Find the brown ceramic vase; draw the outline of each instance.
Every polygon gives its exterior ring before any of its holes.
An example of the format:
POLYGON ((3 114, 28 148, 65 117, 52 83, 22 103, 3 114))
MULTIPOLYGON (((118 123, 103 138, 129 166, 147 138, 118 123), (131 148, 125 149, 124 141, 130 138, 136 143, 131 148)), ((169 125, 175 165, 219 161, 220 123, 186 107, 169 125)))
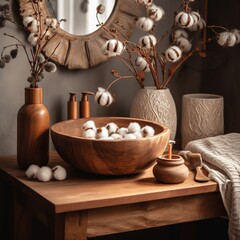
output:
POLYGON ((19 109, 17 117, 17 161, 20 168, 24 169, 28 168, 31 164, 35 164, 40 166, 47 165, 49 158, 49 132, 50 120, 49 113, 46 107, 42 103, 42 88, 25 88, 25 104, 19 109))
POLYGON ((180 183, 185 181, 189 174, 189 170, 185 164, 184 165, 184 160, 181 156, 173 154, 170 160, 167 155, 160 156, 162 157, 157 158, 157 163, 153 168, 153 174, 157 181, 163 183, 180 183))

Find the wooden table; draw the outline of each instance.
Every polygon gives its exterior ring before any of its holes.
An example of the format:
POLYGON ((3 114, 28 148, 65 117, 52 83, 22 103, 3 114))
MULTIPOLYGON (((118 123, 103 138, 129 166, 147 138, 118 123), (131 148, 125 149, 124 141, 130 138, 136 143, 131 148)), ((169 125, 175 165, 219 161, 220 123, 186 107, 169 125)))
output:
MULTIPOLYGON (((62 181, 51 181, 45 183, 27 179, 25 172, 19 169, 17 165, 15 156, 1 157, 0 162, 1 196, 10 195, 11 199, 10 209, 13 217, 9 220, 11 227, 10 239, 32 239, 32 217, 39 220, 43 224, 48 227, 49 239, 61 240, 64 239, 71 240, 76 239, 81 240, 85 240, 90 237, 167 225, 217 217, 226 215, 218 188, 217 184, 212 181, 205 183, 198 183, 193 180, 193 173, 191 172, 188 178, 184 183, 178 184, 160 184, 156 182, 152 174, 151 168, 140 174, 131 176, 115 177, 96 176, 76 171, 61 160, 57 154, 53 153, 51 155, 50 167, 59 164, 67 168, 68 176, 66 180, 62 181)), ((1 209, 4 213, 3 199, 2 199, 1 209)))

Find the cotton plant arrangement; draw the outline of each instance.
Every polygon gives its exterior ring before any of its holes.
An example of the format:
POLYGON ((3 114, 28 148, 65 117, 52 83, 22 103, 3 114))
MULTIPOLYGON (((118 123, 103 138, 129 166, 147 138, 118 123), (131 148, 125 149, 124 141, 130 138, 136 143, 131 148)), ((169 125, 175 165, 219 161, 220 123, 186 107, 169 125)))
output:
POLYGON ((30 0, 35 13, 30 16, 23 17, 23 24, 21 25, 16 22, 12 17, 10 13, 10 8, 9 4, 0 5, 0 27, 5 27, 6 22, 10 22, 16 25, 17 27, 26 31, 29 33, 27 40, 28 43, 26 44, 17 37, 4 32, 4 36, 9 38, 14 39, 15 43, 13 43, 7 46, 3 47, 0 58, 0 68, 4 68, 7 64, 17 57, 20 49, 22 50, 26 56, 27 61, 30 67, 30 75, 27 79, 31 88, 35 88, 39 87, 39 83, 44 77, 44 72, 48 72, 52 73, 57 70, 56 64, 50 61, 51 57, 55 52, 59 45, 59 44, 53 49, 51 54, 47 57, 44 56, 44 49, 47 44, 55 34, 56 30, 59 26, 62 20, 59 21, 55 18, 48 17, 44 19, 41 13, 41 0, 30 0))
MULTIPOLYGON (((153 85, 158 89, 165 89, 171 79, 182 64, 195 54, 199 54, 199 56, 204 58, 206 54, 204 47, 206 43, 215 40, 222 47, 232 47, 240 43, 240 31, 237 29, 229 30, 221 26, 207 26, 204 19, 197 10, 193 10, 191 6, 194 0, 182 0, 181 5, 174 16, 174 22, 170 32, 170 44, 168 48, 164 50, 160 50, 160 45, 164 38, 169 37, 168 31, 160 36, 156 35, 157 24, 167 18, 163 8, 153 3, 153 0, 135 0, 137 4, 142 4, 145 9, 145 15, 136 19, 136 27, 142 31, 143 35, 137 43, 131 41, 118 34, 117 30, 107 28, 104 23, 100 21, 100 16, 104 11, 104 6, 100 4, 97 8, 97 12, 96 16, 100 27, 113 37, 106 41, 102 47, 103 53, 109 57, 118 57, 127 67, 132 75, 124 76, 112 69, 112 74, 116 77, 107 88, 98 87, 95 96, 95 101, 102 106, 108 106, 115 100, 109 90, 112 85, 119 80, 128 78, 132 78, 136 79, 141 88, 144 88, 144 80, 147 73, 151 74, 153 81, 153 85), (205 30, 210 29, 213 34, 213 36, 200 43, 199 46, 193 46, 194 40, 194 36, 198 35, 197 33, 205 30)), ((120 22, 118 25, 124 29, 120 22)))

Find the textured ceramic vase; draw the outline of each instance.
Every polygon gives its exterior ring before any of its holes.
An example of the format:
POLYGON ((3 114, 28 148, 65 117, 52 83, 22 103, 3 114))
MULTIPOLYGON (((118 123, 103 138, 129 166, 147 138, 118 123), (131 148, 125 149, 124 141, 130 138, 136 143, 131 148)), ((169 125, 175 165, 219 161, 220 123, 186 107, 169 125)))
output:
POLYGON ((182 121, 181 125, 182 145, 183 149, 187 143, 193 140, 200 139, 207 137, 215 136, 220 135, 224 133, 224 101, 222 96, 210 94, 188 94, 183 96, 182 103, 182 121))
POLYGON ((139 90, 135 97, 131 107, 131 111, 130 116, 132 117, 144 119, 158 122, 165 125, 170 129, 170 139, 174 140, 175 139, 177 124, 177 116, 175 103, 171 93, 168 88, 164 89, 157 89, 153 87, 147 87, 139 90))
POLYGON ((50 120, 49 113, 46 107, 42 103, 42 88, 25 88, 25 104, 19 109, 17 117, 17 161, 20 168, 25 169, 32 164, 42 166, 47 164, 49 159, 49 132, 50 120))
POLYGON ((185 164, 184 165, 184 160, 181 156, 173 154, 170 160, 167 155, 160 156, 157 160, 156 159, 157 163, 153 168, 153 174, 157 181, 163 183, 180 183, 185 181, 189 174, 189 170, 185 164))

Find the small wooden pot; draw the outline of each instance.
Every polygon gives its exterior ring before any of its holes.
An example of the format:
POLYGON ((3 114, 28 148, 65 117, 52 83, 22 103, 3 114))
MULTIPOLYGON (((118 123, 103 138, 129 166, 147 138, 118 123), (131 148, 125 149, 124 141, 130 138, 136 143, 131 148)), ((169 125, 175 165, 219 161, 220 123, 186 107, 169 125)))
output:
POLYGON ((189 174, 189 170, 185 164, 184 165, 184 160, 181 156, 173 154, 171 159, 168 159, 168 155, 164 155, 160 157, 157 158, 157 163, 153 168, 153 174, 156 179, 158 182, 167 183, 180 183, 185 181, 189 174))

